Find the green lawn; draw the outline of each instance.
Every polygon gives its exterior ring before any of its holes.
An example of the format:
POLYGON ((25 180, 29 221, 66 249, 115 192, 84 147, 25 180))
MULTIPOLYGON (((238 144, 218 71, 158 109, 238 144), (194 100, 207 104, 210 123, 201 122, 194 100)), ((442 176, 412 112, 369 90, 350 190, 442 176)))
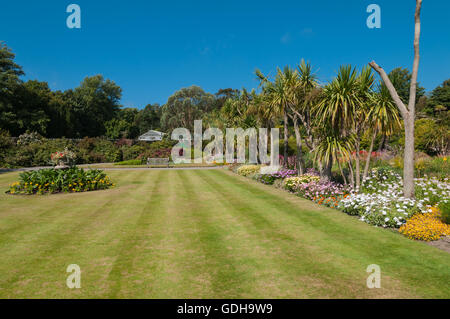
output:
POLYGON ((322 207, 279 190, 239 177, 221 169, 206 170, 112 171, 108 173, 117 183, 117 188, 98 192, 44 196, 8 196, 3 193, 17 177, 17 173, 0 174, 0 298, 367 298, 408 298, 427 297, 450 298, 450 254, 422 243, 411 241, 392 231, 371 227, 338 211, 322 207), (69 290, 66 285, 66 269, 69 264, 78 264, 82 271, 82 289, 69 290), (368 289, 366 285, 366 267, 371 264, 378 264, 382 270, 381 289, 368 289))

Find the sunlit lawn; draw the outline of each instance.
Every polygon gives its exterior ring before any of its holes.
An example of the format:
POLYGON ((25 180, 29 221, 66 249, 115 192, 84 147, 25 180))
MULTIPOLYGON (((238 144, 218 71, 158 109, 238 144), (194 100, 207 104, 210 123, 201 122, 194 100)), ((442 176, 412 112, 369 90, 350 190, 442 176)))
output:
POLYGON ((16 180, 17 173, 0 174, 0 298, 284 298, 354 298, 427 297, 450 298, 450 254, 419 242, 413 242, 392 231, 372 227, 340 212, 319 206, 282 191, 239 177, 221 169, 201 170, 110 171, 109 175, 118 183, 116 189, 87 193, 44 196, 11 196, 4 194, 8 184, 16 180), (78 264, 82 270, 81 289, 70 290, 66 285, 66 267, 71 264, 78 264), (374 263, 381 267, 381 289, 368 289, 366 267, 374 263))

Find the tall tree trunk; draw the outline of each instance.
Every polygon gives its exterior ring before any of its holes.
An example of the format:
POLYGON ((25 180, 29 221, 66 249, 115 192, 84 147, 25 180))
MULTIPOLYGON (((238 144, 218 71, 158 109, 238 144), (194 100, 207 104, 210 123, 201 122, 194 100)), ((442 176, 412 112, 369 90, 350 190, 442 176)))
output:
POLYGON ((343 171, 342 166, 338 158, 337 160, 338 165, 340 172, 340 173, 342 176, 344 181, 344 185, 347 185, 348 183, 345 175, 343 171))
POLYGON ((327 180, 331 180, 332 175, 332 171, 333 159, 331 155, 330 156, 328 160, 328 163, 322 163, 321 170, 320 174, 323 179, 327 180))
POLYGON ((408 198, 414 197, 414 158, 415 154, 414 135, 414 117, 408 118, 404 121, 405 127, 405 138, 404 161, 404 174, 403 178, 404 182, 404 196, 408 198))
POLYGON ((355 145, 356 150, 355 159, 355 165, 356 173, 355 177, 356 181, 356 187, 359 191, 360 183, 360 140, 359 131, 357 134, 355 145))
POLYGON ((383 68, 382 68, 373 61, 369 65, 380 75, 389 91, 391 96, 399 110, 402 116, 404 124, 405 134, 404 165, 403 191, 406 198, 414 198, 414 131, 415 109, 417 86, 417 80, 420 57, 420 40, 421 26, 420 17, 422 0, 416 0, 415 21, 414 50, 414 59, 410 87, 408 107, 407 108, 400 98, 395 88, 383 68))
POLYGON ((287 166, 288 160, 288 116, 286 107, 284 107, 284 166, 288 167, 287 166))
POLYGON ((364 170, 363 175, 363 182, 367 177, 370 166, 371 156, 374 146, 374 144, 377 134, 378 130, 376 127, 375 129, 372 136, 371 142, 367 156, 364 170))
POLYGON ((378 150, 378 152, 380 152, 385 149, 385 145, 387 141, 387 137, 385 133, 382 134, 382 140, 381 138, 380 144, 378 150))
POLYGON ((304 174, 304 167, 302 149, 302 142, 299 128, 298 123, 298 118, 295 114, 293 120, 296 139, 297 153, 296 160, 297 158, 297 163, 298 175, 300 175, 304 174))

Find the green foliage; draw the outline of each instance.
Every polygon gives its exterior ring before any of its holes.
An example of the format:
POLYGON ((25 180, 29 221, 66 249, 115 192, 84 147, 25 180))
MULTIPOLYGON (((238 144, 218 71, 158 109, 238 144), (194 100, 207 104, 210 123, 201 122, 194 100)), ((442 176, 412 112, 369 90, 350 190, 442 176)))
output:
MULTIPOLYGON (((405 105, 407 105, 409 100, 409 95, 411 79, 412 76, 408 69, 399 67, 392 70, 388 75, 388 76, 396 90, 400 98, 405 105)), ((417 89, 416 98, 417 102, 425 93, 425 89, 419 85, 417 85, 417 89)), ((386 86, 383 83, 382 86, 386 86)))
POLYGON ((441 219, 444 223, 449 224, 450 224, 450 201, 448 200, 446 201, 442 201, 438 206, 439 209, 441 213, 441 219))
POLYGON ((163 130, 170 131, 178 127, 186 128, 192 132, 193 130, 194 120, 200 119, 212 109, 214 105, 215 99, 213 95, 209 93, 205 93, 204 90, 197 86, 193 86, 181 89, 170 96, 166 104, 162 107, 161 124, 163 130))
POLYGON ((139 145, 134 145, 130 147, 126 146, 123 146, 122 148, 123 156, 123 160, 130 160, 137 159, 137 157, 143 153, 144 153, 145 149, 143 146, 139 145))
POLYGON ((430 97, 427 104, 428 104, 426 112, 427 114, 437 116, 435 117, 441 118, 445 115, 448 119, 448 115, 450 108, 450 79, 445 80, 440 86, 436 87, 431 93, 430 97))
POLYGON ((130 160, 122 161, 114 164, 117 165, 141 165, 143 164, 142 160, 136 159, 132 159, 134 160, 130 160))
POLYGON ((43 169, 35 171, 24 172, 19 175, 19 181, 10 185, 9 194, 50 194, 64 192, 83 192, 107 189, 115 186, 114 185, 103 171, 99 170, 86 170, 75 167, 65 169, 43 169))

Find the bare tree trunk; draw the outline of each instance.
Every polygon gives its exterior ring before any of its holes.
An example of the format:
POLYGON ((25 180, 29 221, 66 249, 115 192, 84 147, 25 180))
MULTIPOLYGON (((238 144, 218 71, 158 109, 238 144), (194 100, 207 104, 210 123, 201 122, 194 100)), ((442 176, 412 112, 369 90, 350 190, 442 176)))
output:
POLYGON ((287 166, 288 160, 288 116, 287 111, 285 106, 284 111, 284 166, 287 166))
POLYGON ((372 136, 371 142, 367 156, 364 170, 363 175, 363 181, 367 178, 368 172, 370 167, 371 155, 372 152, 374 147, 374 143, 377 135, 378 130, 376 127, 375 129, 372 136))
POLYGON ((404 196, 408 198, 414 198, 414 158, 415 154, 414 131, 414 117, 411 119, 407 118, 404 122, 405 122, 405 138, 404 161, 404 177, 403 175, 404 183, 404 196))
POLYGON ((296 138, 297 154, 296 158, 297 160, 298 175, 300 176, 300 175, 304 174, 303 154, 302 153, 302 142, 299 128, 298 123, 298 118, 295 114, 293 118, 293 119, 295 134, 296 138))
POLYGON ((399 97, 392 83, 383 68, 382 68, 373 61, 369 64, 382 78, 401 114, 403 119, 405 130, 404 170, 404 196, 407 198, 414 198, 414 132, 415 110, 418 71, 420 58, 420 50, 419 50, 421 26, 420 17, 422 0, 416 0, 415 21, 414 52, 414 58, 409 97, 408 107, 406 107, 399 97))

